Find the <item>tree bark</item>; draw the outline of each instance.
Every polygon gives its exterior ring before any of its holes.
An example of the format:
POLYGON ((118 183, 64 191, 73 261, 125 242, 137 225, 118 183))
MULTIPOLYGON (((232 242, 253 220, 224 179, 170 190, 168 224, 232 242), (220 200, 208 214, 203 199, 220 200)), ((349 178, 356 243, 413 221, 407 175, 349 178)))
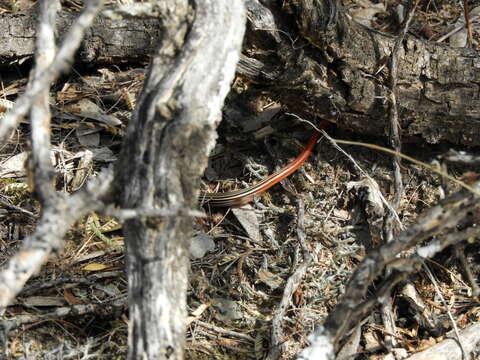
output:
MULTIPOLYGON (((196 208, 200 177, 206 167, 208 155, 214 144, 216 127, 221 119, 221 107, 230 88, 239 54, 244 31, 245 17, 242 0, 223 2, 205 0, 192 2, 186 0, 163 2, 160 46, 153 59, 139 102, 129 126, 121 156, 116 171, 118 181, 119 205, 125 209, 154 209, 163 208, 181 211, 196 208)), ((126 246, 130 316, 129 341, 129 359, 182 359, 185 339, 186 299, 188 262, 187 253, 192 223, 192 218, 180 215, 167 217, 139 217, 124 224, 126 246)))
MULTIPOLYGON (((159 17, 146 17, 141 19, 132 17, 112 20, 104 16, 97 16, 95 22, 85 35, 83 45, 77 56, 77 61, 87 64, 106 62, 110 63, 147 61, 154 52, 159 39, 162 35, 159 17)), ((36 12, 13 14, 4 14, 0 16, 0 28, 7 30, 0 33, 0 58, 5 62, 11 62, 17 59, 28 58, 33 56, 35 41, 36 12)), ((60 36, 65 33, 78 14, 64 11, 60 11, 56 21, 56 27, 60 36)))
MULTIPOLYGON (((266 91, 298 113, 312 116, 320 115, 337 121, 339 125, 370 135, 383 135, 387 133, 386 120, 389 105, 388 68, 380 68, 393 49, 394 38, 367 28, 350 19, 334 0, 299 0, 290 2, 282 9, 273 1, 261 3, 257 0, 248 0, 247 5, 247 15, 251 25, 244 46, 250 57, 243 57, 238 68, 238 72, 265 86, 266 91)), ((397 91, 400 123, 404 136, 420 136, 428 142, 433 143, 443 140, 470 145, 480 145, 480 137, 479 54, 474 49, 452 48, 407 36, 403 44, 402 55, 399 63, 397 91)))
MULTIPOLYGON (((256 88, 282 102, 298 114, 310 117, 321 116, 337 121, 340 126, 371 135, 384 135, 386 131, 386 114, 389 106, 388 69, 382 67, 393 48, 394 38, 367 28, 353 21, 337 4, 337 0, 297 0, 281 5, 274 1, 247 0, 249 25, 242 58, 237 69, 238 73, 256 83, 256 88)), ((480 144, 480 97, 479 93, 480 65, 478 52, 470 49, 450 47, 407 36, 405 40, 399 68, 398 91, 399 114, 404 139, 409 136, 420 136, 429 143, 445 140, 474 146, 480 144)), ((144 59, 153 52, 157 39, 163 36, 158 18, 111 20, 100 16, 86 37, 79 60, 88 64, 107 61, 132 61, 144 59)), ((0 57, 7 59, 29 56, 33 53, 32 17, 26 13, 0 16, 0 26, 10 30, 0 35, 0 57)), ((59 21, 60 30, 70 22, 70 15, 63 13, 59 21)))

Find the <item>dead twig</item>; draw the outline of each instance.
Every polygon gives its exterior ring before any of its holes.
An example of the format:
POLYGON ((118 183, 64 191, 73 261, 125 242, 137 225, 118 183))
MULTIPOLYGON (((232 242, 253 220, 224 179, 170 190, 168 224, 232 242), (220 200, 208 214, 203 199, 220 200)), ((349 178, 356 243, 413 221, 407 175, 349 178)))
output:
MULTIPOLYGON (((391 147, 395 152, 400 153, 402 147, 400 131, 401 127, 399 122, 396 92, 398 77, 398 66, 401 48, 419 0, 411 0, 410 7, 401 28, 399 36, 396 38, 390 59, 389 74, 390 103, 389 110, 389 138, 391 147)), ((394 154, 393 159, 394 187, 394 200, 392 206, 397 212, 399 208, 403 196, 404 188, 401 171, 401 157, 394 154)), ((383 324, 388 333, 396 334, 395 324, 391 301, 385 300, 380 308, 383 324)), ((384 230, 382 231, 385 236, 383 240, 387 242, 392 240, 399 226, 395 226, 395 213, 390 212, 385 215, 383 223, 384 230)), ((396 346, 396 341, 395 336, 385 335, 385 344, 389 350, 396 346)))
POLYGON ((291 297, 299 285, 313 259, 306 243, 306 236, 304 228, 305 212, 303 200, 299 197, 298 202, 297 229, 297 234, 303 255, 303 261, 289 278, 287 281, 279 306, 272 320, 271 337, 271 347, 267 357, 268 360, 275 360, 279 358, 283 351, 282 350, 284 341, 283 338, 282 322, 284 318, 287 309, 290 304, 291 297))
POLYGON ((453 328, 455 336, 462 353, 462 357, 465 359, 467 358, 464 346, 463 346, 462 342, 457 325, 449 308, 449 307, 438 286, 438 284, 433 274, 427 264, 423 261, 423 266, 427 275, 434 286, 435 291, 441 300, 442 304, 445 308, 453 328))
POLYGON ((232 337, 233 337, 246 341, 250 343, 254 343, 255 339, 247 335, 237 332, 219 327, 199 320, 198 320, 194 322, 194 323, 205 328, 216 332, 220 334, 225 335, 232 337))
MULTIPOLYGON (((447 198, 421 215, 416 223, 389 242, 367 254, 352 276, 348 284, 344 295, 333 311, 329 315, 324 325, 336 343, 343 337, 353 324, 358 322, 364 313, 358 302, 366 296, 368 287, 384 270, 387 266, 397 269, 411 269, 413 263, 403 262, 396 258, 401 252, 417 245, 422 241, 430 237, 455 228, 459 221, 463 220, 466 214, 479 206, 477 197, 466 191, 461 191, 447 198)), ((428 253, 430 256, 441 250, 452 238, 448 236, 444 236, 436 240, 440 243, 430 248, 428 253)), ((473 185, 476 190, 480 187, 480 181, 473 185)), ((427 252, 423 250, 416 253, 421 256, 427 252)), ((454 237, 457 242, 464 238, 454 237)), ((472 234, 463 232, 466 237, 472 234)), ((478 233, 479 229, 473 229, 478 233)), ((413 257, 411 261, 416 261, 413 257)))
POLYGON ((0 315, 4 313, 6 308, 21 290, 28 279, 39 270, 52 252, 60 250, 63 246, 63 238, 73 224, 88 212, 98 210, 104 207, 102 200, 110 193, 113 176, 112 171, 104 171, 96 182, 89 183, 84 190, 69 197, 60 197, 57 203, 46 208, 43 212, 35 232, 24 239, 22 248, 16 255, 9 260, 6 266, 0 273, 0 315))
POLYGON ((86 30, 91 24, 98 13, 103 3, 103 0, 89 0, 85 2, 84 9, 67 33, 57 54, 51 64, 46 68, 44 72, 35 79, 27 89, 24 94, 17 98, 15 105, 10 111, 6 113, 0 124, 0 139, 4 140, 8 138, 11 132, 28 112, 39 94, 68 69, 83 38, 86 30))
POLYGON ((84 10, 66 35, 59 52, 52 61, 55 46, 53 25, 58 2, 45 1, 41 4, 40 26, 38 42, 46 42, 46 44, 37 44, 36 57, 46 57, 42 60, 37 59, 33 77, 26 91, 17 101, 14 107, 5 116, 0 123, 0 138, 5 139, 18 122, 30 109, 39 110, 40 115, 33 115, 32 126, 32 136, 33 150, 39 153, 34 155, 34 159, 37 163, 36 174, 40 178, 35 180, 44 207, 36 231, 24 240, 21 250, 11 259, 0 274, 0 316, 21 290, 26 282, 44 263, 52 251, 57 251, 63 247, 63 237, 77 219, 90 211, 104 207, 102 200, 110 191, 110 186, 113 177, 111 173, 104 172, 102 180, 88 186, 82 191, 69 197, 58 195, 51 189, 53 172, 50 163, 50 139, 48 135, 50 122, 47 99, 49 86, 69 65, 83 37, 86 28, 90 25, 102 4, 102 0, 86 0, 84 10))
MULTIPOLYGON (((390 143, 395 152, 400 153, 401 149, 400 126, 398 116, 397 98, 395 92, 397 86, 398 76, 398 66, 400 51, 403 42, 416 9, 419 0, 413 0, 410 7, 399 34, 395 41, 390 60, 389 82, 390 96, 389 119, 390 128, 389 133, 390 143)), ((400 168, 401 159, 398 155, 394 155, 394 177, 395 197, 393 205, 394 209, 398 209, 403 195, 403 185, 400 168)), ((386 229, 391 233, 392 229, 386 229)))
MULTIPOLYGON (((28 174, 31 180, 30 183, 34 184, 36 194, 41 204, 45 207, 55 202, 57 197, 54 188, 54 171, 50 157, 51 148, 50 135, 50 124, 51 116, 49 104, 49 95, 50 83, 47 83, 41 90, 33 102, 30 112, 31 134, 30 134, 32 149, 30 156, 31 164, 30 172, 28 174)), ((40 5, 40 10, 39 19, 37 27, 35 58, 36 63, 31 73, 30 81, 27 85, 27 89, 42 74, 51 63, 56 54, 55 35, 55 26, 56 14, 60 8, 60 4, 58 0, 42 1, 40 5)))
POLYGON ((480 288, 470 266, 467 261, 465 254, 465 243, 455 245, 456 255, 460 261, 461 266, 469 284, 472 290, 472 296, 477 299, 480 295, 480 288))
POLYGON ((0 197, 0 205, 5 208, 19 213, 24 215, 30 218, 35 220, 38 219, 38 215, 36 215, 33 213, 9 202, 5 200, 0 197))
POLYGON ((332 142, 342 144, 359 146, 388 153, 393 155, 397 155, 404 159, 409 161, 443 177, 449 180, 472 193, 480 197, 480 190, 452 176, 447 173, 425 163, 421 161, 409 156, 402 153, 395 152, 394 150, 380 146, 375 144, 359 142, 355 141, 344 140, 331 138, 327 133, 322 130, 324 136, 332 142))
POLYGON ((43 280, 36 284, 32 284, 25 287, 20 294, 22 296, 27 296, 32 295, 41 290, 66 284, 77 284, 92 285, 98 282, 103 279, 120 277, 123 273, 119 271, 104 271, 106 272, 101 272, 84 276, 62 276, 54 280, 43 280))
POLYGON ((472 25, 469 13, 468 5, 468 1, 466 0, 464 0, 463 3, 464 16, 465 18, 465 23, 467 31, 467 35, 469 47, 472 47, 473 45, 472 25))
MULTIPOLYGON (((455 339, 449 337, 444 340, 434 345, 428 349, 415 354, 405 360, 428 360, 437 358, 453 360, 463 360, 468 359, 461 350, 458 343, 455 339)), ((480 323, 476 323, 459 331, 459 335, 462 340, 462 344, 464 345, 464 349, 466 353, 470 353, 478 348, 478 345, 480 341, 480 323)))
MULTIPOLYGON (((334 147, 348 158, 364 177, 366 177, 372 184, 376 184, 376 182, 366 171, 362 169, 350 154, 349 154, 336 143, 349 143, 346 141, 335 139, 329 136, 326 132, 322 130, 323 134, 330 142, 334 147)), ((396 211, 392 206, 386 199, 379 190, 378 194, 381 200, 384 205, 393 215, 396 220, 396 224, 402 229, 404 228, 399 217, 396 211)))
POLYGON ((113 314, 124 311, 127 304, 127 297, 126 295, 122 298, 116 298, 112 300, 101 303, 78 304, 67 307, 59 307, 52 311, 47 313, 41 314, 16 315, 14 319, 4 320, 0 320, 0 332, 6 330, 11 331, 22 325, 36 323, 42 321, 46 321, 64 318, 68 316, 76 316, 88 314, 95 314, 104 317, 110 316, 113 314))

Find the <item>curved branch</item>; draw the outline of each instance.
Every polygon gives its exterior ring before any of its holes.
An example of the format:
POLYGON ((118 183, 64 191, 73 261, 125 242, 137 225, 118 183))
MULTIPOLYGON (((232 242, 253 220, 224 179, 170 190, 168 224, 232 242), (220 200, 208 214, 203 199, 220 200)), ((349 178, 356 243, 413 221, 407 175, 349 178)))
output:
MULTIPOLYGON (((120 158, 116 170, 120 195, 119 201, 122 208, 140 208, 191 209, 196 208, 200 177, 206 167, 208 154, 213 146, 216 135, 215 130, 221 118, 221 109, 225 97, 228 93, 238 59, 245 25, 245 16, 242 0, 228 1, 204 0, 194 2, 195 12, 189 7, 190 1, 176 1, 164 2, 162 35, 159 48, 155 53, 139 102, 129 126, 120 158)), ((129 358, 182 359, 185 338, 186 298, 188 264, 187 251, 192 222, 190 217, 180 216, 163 217, 143 217, 126 221, 124 228, 126 246, 130 317, 129 358)))

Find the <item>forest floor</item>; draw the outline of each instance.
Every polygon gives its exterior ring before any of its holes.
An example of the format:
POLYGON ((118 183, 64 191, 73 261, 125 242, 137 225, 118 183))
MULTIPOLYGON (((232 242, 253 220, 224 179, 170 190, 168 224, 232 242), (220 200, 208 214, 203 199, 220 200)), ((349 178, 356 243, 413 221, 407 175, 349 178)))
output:
MULTIPOLYGON (((367 252, 383 243, 384 238, 369 213, 371 191, 379 190, 389 202, 394 198, 392 163, 390 154, 359 147, 342 146, 342 152, 323 137, 316 146, 313 154, 299 171, 242 209, 205 209, 205 216, 195 220, 191 251, 190 283, 188 293, 188 327, 186 351, 187 359, 262 359, 268 351, 273 316, 284 295, 284 288, 291 275, 305 260, 298 227, 299 215, 304 221, 305 244, 312 260, 293 295, 282 322, 284 352, 281 359, 290 359, 307 345, 307 336, 327 315, 342 294, 349 277, 367 252)), ((17 327, 11 330, 7 349, 12 358, 118 359, 126 357, 128 328, 127 298, 121 225, 114 219, 93 213, 77 223, 68 234, 63 251, 52 256, 39 273, 29 281, 7 313, 8 318, 20 319, 17 327)), ((115 163, 131 113, 145 77, 146 63, 135 66, 115 65, 75 71, 57 83, 52 90, 52 161, 55 165, 57 190, 68 193, 77 192, 90 178, 101 176, 100 169, 115 163)), ((479 321, 480 307, 456 257, 456 250, 449 248, 425 264, 437 278, 435 284, 424 270, 410 276, 390 299, 396 332, 393 337, 383 326, 380 310, 367 317, 361 327, 359 359, 385 359, 391 351, 398 356, 423 350, 445 338, 452 328, 447 309, 461 328, 479 321)), ((259 96, 248 104, 252 114, 246 119, 230 118, 227 113, 219 131, 219 141, 203 180, 204 190, 223 191, 241 188, 265 177, 299 153, 313 131, 307 125, 296 121, 276 100, 259 96)), ((40 208, 30 191, 27 168, 29 127, 25 122, 0 152, 0 264, 4 265, 20 246, 23 238, 34 231, 40 208)), ((427 209, 459 188, 421 165, 403 162, 402 173, 405 190, 397 212, 403 226, 408 227, 427 209)), ((411 28, 413 35, 432 41, 442 39, 464 12, 454 1, 426 1, 421 4, 411 28)), ((402 152, 420 161, 437 166, 457 178, 472 176, 476 169, 458 166, 446 167, 441 158, 452 148, 479 155, 479 149, 467 149, 449 143, 425 144, 416 139, 403 139, 402 152)), ((377 30, 395 34, 397 0, 373 5, 368 1, 345 0, 343 5, 352 13, 358 12, 377 30)), ((18 67, 18 78, 2 84, 1 96, 11 101, 23 91, 28 75, 24 68, 18 67)), ((366 137, 332 125, 325 130, 333 138, 353 140, 385 146, 387 139, 366 137)), ((237 78, 226 103, 239 105, 254 85, 237 78)), ((478 251, 474 244, 469 244, 472 250, 466 259, 478 280, 478 251)))

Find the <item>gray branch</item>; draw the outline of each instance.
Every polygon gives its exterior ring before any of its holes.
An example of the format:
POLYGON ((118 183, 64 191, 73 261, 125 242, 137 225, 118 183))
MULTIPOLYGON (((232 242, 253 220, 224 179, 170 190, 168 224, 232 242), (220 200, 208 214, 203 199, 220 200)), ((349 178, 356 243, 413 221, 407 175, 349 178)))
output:
MULTIPOLYGON (((233 78, 240 51, 245 25, 245 13, 242 0, 228 1, 205 0, 193 2, 195 14, 190 6, 192 1, 163 1, 160 46, 154 54, 141 96, 128 129, 116 171, 120 207, 124 209, 163 209, 174 212, 187 211, 196 207, 200 179, 216 137, 215 129, 221 118, 221 109, 233 78)), ((130 320, 129 358, 172 359, 183 359, 185 339, 186 300, 188 261, 187 255, 192 223, 188 216, 149 217, 145 216, 125 221, 124 228, 127 262, 130 320)))
POLYGON ((90 184, 83 190, 69 197, 55 194, 52 189, 47 188, 52 185, 49 180, 50 174, 50 140, 48 135, 50 120, 48 111, 47 100, 50 83, 59 76, 61 71, 66 70, 75 50, 78 46, 85 30, 101 6, 102 1, 96 0, 86 1, 85 9, 71 29, 53 62, 49 65, 53 57, 54 47, 52 25, 57 3, 45 0, 41 5, 41 12, 39 24, 39 42, 46 41, 38 46, 36 66, 34 74, 25 94, 20 97, 15 106, 0 122, 0 138, 4 139, 15 126, 21 117, 25 115, 33 105, 40 110, 40 115, 35 114, 32 123, 32 138, 33 150, 39 152, 33 156, 37 166, 34 173, 41 178, 34 180, 41 189, 39 192, 45 201, 41 216, 35 232, 24 239, 21 250, 12 258, 8 262, 6 266, 0 273, 0 314, 3 314, 5 310, 22 288, 28 279, 39 270, 52 252, 60 250, 63 246, 63 239, 66 233, 77 220, 88 212, 104 208, 104 204, 102 200, 110 194, 112 178, 112 172, 107 171, 100 176, 101 180, 90 184), (47 201, 48 196, 55 197, 47 201))
POLYGON ((83 11, 76 20, 66 35, 59 50, 52 63, 44 70, 42 74, 37 76, 24 93, 15 101, 15 105, 2 119, 0 123, 0 140, 4 140, 9 137, 11 132, 18 124, 21 118, 27 114, 38 95, 43 91, 64 72, 68 70, 74 58, 74 54, 79 47, 86 30, 90 25, 103 4, 103 0, 89 0, 85 2, 85 7, 83 11))
POLYGON ((99 176, 98 180, 76 194, 69 197, 59 197, 55 204, 45 208, 34 233, 24 239, 21 250, 9 260, 6 266, 0 273, 0 315, 2 315, 7 307, 21 290, 28 279, 39 270, 46 261, 51 253, 62 249, 64 236, 74 223, 88 212, 104 208, 102 199, 109 194, 112 178, 112 172, 105 172, 99 176))
MULTIPOLYGON (((31 164, 33 168, 31 174, 36 194, 43 206, 48 206, 49 202, 53 203, 56 199, 56 195, 54 189, 54 172, 50 157, 51 146, 50 139, 50 126, 51 116, 49 104, 49 96, 50 84, 43 84, 45 85, 33 103, 31 109, 30 113, 32 152, 31 153, 31 164)), ((40 11, 37 35, 35 60, 36 58, 36 63, 34 68, 31 73, 30 83, 26 87, 30 87, 42 73, 51 63, 54 58, 56 53, 55 34, 55 20, 57 12, 60 7, 59 1, 55 0, 49 1, 45 0, 40 3, 40 11)))

